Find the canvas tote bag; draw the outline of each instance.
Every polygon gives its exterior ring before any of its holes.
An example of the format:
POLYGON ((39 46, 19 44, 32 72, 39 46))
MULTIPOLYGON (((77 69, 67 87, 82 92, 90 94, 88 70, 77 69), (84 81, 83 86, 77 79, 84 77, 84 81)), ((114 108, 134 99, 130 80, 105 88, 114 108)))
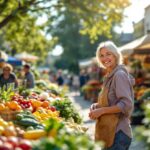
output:
MULTIPOLYGON (((99 117, 96 121, 95 132, 95 141, 103 141, 105 145, 104 144, 105 148, 111 147, 113 145, 115 136, 116 128, 118 123, 119 117, 119 115, 117 114, 105 114, 107 115, 103 115, 99 117)), ((100 94, 99 93, 98 102, 100 106, 101 107, 105 107, 109 106, 108 99, 108 93, 109 89, 111 82, 110 80, 109 83, 109 84, 105 85, 102 90, 100 94), (110 85, 108 86, 106 85, 110 85)))

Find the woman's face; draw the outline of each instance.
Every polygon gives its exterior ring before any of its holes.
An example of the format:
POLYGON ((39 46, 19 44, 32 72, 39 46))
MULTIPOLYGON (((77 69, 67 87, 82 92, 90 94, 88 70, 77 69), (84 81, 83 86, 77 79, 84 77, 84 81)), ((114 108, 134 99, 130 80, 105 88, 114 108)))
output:
POLYGON ((3 71, 4 76, 5 75, 9 75, 11 71, 10 70, 9 68, 4 68, 3 71))
POLYGON ((104 67, 109 70, 113 69, 116 65, 117 63, 116 64, 116 59, 115 55, 106 48, 102 48, 99 53, 99 58, 104 67))

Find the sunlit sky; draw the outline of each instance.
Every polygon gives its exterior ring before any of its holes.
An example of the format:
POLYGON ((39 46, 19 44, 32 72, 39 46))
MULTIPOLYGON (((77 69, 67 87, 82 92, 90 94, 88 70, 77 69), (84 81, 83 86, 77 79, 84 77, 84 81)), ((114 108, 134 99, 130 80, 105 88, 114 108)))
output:
POLYGON ((133 32, 133 27, 132 23, 134 22, 136 23, 141 20, 144 16, 144 8, 149 5, 150 5, 150 0, 130 0, 131 4, 130 6, 125 9, 124 15, 127 16, 124 20, 122 24, 122 27, 120 28, 117 27, 116 30, 118 32, 122 32, 129 33, 133 32))
POLYGON ((58 56, 62 54, 63 53, 63 49, 62 46, 58 45, 56 45, 56 46, 51 53, 53 56, 58 56))

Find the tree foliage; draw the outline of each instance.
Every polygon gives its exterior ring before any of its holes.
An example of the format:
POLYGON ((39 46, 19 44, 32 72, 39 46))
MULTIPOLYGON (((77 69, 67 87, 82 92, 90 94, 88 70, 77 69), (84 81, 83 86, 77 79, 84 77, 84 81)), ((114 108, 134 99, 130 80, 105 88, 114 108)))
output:
POLYGON ((20 51, 26 51, 41 56, 46 56, 47 52, 52 49, 53 45, 57 42, 57 38, 55 38, 55 34, 59 38, 59 42, 63 47, 65 49, 65 53, 63 54, 64 66, 70 65, 65 61, 69 58, 65 56, 66 54, 70 56, 70 62, 72 62, 69 67, 72 68, 72 65, 77 64, 77 60, 81 58, 88 57, 93 55, 93 50, 92 46, 95 48, 94 46, 86 43, 90 43, 88 36, 93 43, 98 39, 100 35, 111 36, 112 24, 116 24, 120 23, 123 17, 123 9, 129 5, 128 0, 82 0, 84 1, 78 0, 0 0, 0 33, 1 37, 0 41, 1 45, 5 41, 13 51, 19 52, 20 51), (48 19, 46 23, 40 26, 36 25, 36 21, 39 16, 43 16, 45 14, 48 19), (53 34, 54 39, 48 41, 45 36, 42 32, 53 34), (66 12, 71 14, 70 22, 65 23, 66 20, 62 21, 67 14, 65 14, 66 12), (80 36, 79 33, 87 36, 80 36), (87 51, 87 54, 83 49, 87 51), (55 32, 57 29, 57 33, 55 32), (68 38, 65 37, 68 36, 68 38))
MULTIPOLYGON (((35 54, 41 58, 46 56, 48 52, 53 46, 56 40, 55 39, 51 40, 47 40, 45 36, 45 35, 42 34, 42 31, 40 26, 36 26, 35 23, 35 19, 29 16, 25 16, 21 21, 16 21, 15 23, 11 22, 5 27, 0 32, 1 35, 6 42, 7 40, 7 47, 10 47, 12 54, 13 55, 18 52, 22 52, 25 51, 30 53, 35 54)), ((6 43, 1 43, 2 45, 6 43)), ((8 51, 7 51, 8 53, 10 52, 8 51)))
MULTIPOLYGON (((1 48, 6 50, 9 54, 9 50, 7 50, 7 48, 9 49, 13 56, 15 53, 25 51, 30 53, 35 54, 41 58, 42 58, 46 57, 47 53, 51 50, 54 44, 57 40, 56 38, 51 39, 53 40, 48 40, 43 32, 44 30, 44 26, 42 25, 37 25, 36 23, 37 17, 29 13, 25 12, 25 6, 27 7, 27 5, 23 6, 21 8, 21 4, 23 5, 22 1, 15 1, 13 0, 7 1, 8 0, 1 2, 0 12, 3 14, 0 17, 1 24, 0 22, 1 29, 0 32, 1 38, 0 40, 1 48)), ((28 1, 24 1, 25 4, 28 1)))
MULTIPOLYGON (((52 36, 57 37, 58 37, 58 43, 63 47, 64 51, 64 52, 59 60, 57 60, 55 64, 57 68, 69 69, 71 71, 77 71, 78 73, 79 67, 78 69, 78 64, 81 59, 85 59, 90 58, 95 56, 95 51, 97 46, 100 41, 101 40, 99 40, 93 44, 91 43, 89 37, 86 35, 82 35, 79 33, 80 27, 81 29, 80 19, 76 18, 69 10, 65 10, 62 14, 61 12, 61 17, 63 14, 63 19, 61 20, 56 24, 55 23, 55 27, 51 27, 51 31, 48 32, 51 32, 52 36)), ((106 40, 106 37, 102 36, 101 35, 101 39, 106 40)))
POLYGON ((91 0, 82 0, 84 1, 78 0, 1 0, 0 3, 0 11, 1 15, 0 20, 0 28, 1 28, 16 18, 21 16, 27 13, 30 14, 34 14, 36 17, 45 13, 47 14, 50 20, 53 18, 54 14, 58 12, 62 12, 66 8, 71 12, 78 18, 80 18, 82 26, 82 29, 80 30, 82 34, 87 34, 89 35, 91 39, 96 40, 98 36, 99 35, 104 34, 110 36, 110 31, 112 23, 119 23, 122 19, 123 15, 122 15, 124 8, 128 6, 129 4, 128 0, 91 0))

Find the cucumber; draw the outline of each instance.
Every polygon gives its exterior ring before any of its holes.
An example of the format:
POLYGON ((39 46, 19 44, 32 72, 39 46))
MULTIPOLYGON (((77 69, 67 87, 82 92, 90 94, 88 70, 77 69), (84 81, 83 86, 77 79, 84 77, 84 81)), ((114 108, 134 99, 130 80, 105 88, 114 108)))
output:
POLYGON ((22 114, 17 114, 16 116, 16 120, 20 120, 24 118, 22 114))
POLYGON ((34 116, 25 114, 23 114, 23 118, 30 118, 36 120, 34 116))
POLYGON ((28 131, 29 130, 34 130, 33 126, 29 126, 29 128, 28 126, 26 130, 28 131))
POLYGON ((29 118, 25 118, 21 119, 22 120, 15 122, 19 125, 27 127, 30 126, 35 126, 39 125, 39 121, 38 123, 36 120, 29 118))
POLYGON ((34 116, 27 114, 19 113, 21 114, 17 114, 16 117, 17 120, 22 120, 24 118, 28 118, 36 120, 34 116))
POLYGON ((35 125, 34 129, 44 129, 44 126, 40 124, 36 126, 35 125))

